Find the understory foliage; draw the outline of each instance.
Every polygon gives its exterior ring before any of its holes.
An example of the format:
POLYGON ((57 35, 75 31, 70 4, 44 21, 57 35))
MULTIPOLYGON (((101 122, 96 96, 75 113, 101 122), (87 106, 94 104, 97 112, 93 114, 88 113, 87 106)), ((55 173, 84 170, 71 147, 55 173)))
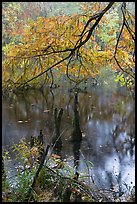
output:
POLYGON ((134 90, 135 55, 134 51, 135 47, 135 14, 128 9, 128 4, 117 2, 108 4, 107 2, 83 2, 81 3, 77 2, 76 12, 70 15, 66 14, 61 11, 54 15, 52 9, 52 15, 45 11, 45 16, 40 4, 32 4, 35 2, 20 2, 14 3, 7 2, 3 4, 2 26, 3 30, 3 59, 2 63, 3 79, 3 89, 9 87, 18 87, 27 83, 34 84, 53 84, 55 78, 61 79, 62 75, 66 75, 70 80, 77 83, 87 78, 94 78, 100 74, 100 70, 109 66, 112 70, 120 72, 115 81, 120 81, 121 85, 125 84, 134 90), (30 15, 30 6, 32 10, 36 15, 30 15))
MULTIPOLYGON (((70 201, 74 202, 77 198, 81 202, 82 200, 87 201, 93 201, 91 190, 89 186, 83 181, 84 175, 78 181, 75 177, 75 168, 71 167, 68 162, 62 161, 60 156, 56 154, 49 153, 36 180, 34 188, 33 187, 31 191, 28 195, 29 190, 32 186, 33 180, 39 167, 38 155, 39 155, 37 146, 32 147, 27 143, 25 139, 22 139, 19 144, 13 146, 13 151, 18 164, 14 173, 13 178, 7 179, 9 181, 4 182, 2 189, 5 193, 3 197, 3 201, 10 202, 38 201, 45 202, 52 201, 50 202, 61 201, 59 202, 66 201, 70 201), (14 178, 14 184, 12 181, 14 178), (69 194, 71 195, 69 199, 69 194)), ((89 162, 88 168, 92 168, 92 162, 89 162)), ((86 172, 85 175, 86 177, 86 172)))

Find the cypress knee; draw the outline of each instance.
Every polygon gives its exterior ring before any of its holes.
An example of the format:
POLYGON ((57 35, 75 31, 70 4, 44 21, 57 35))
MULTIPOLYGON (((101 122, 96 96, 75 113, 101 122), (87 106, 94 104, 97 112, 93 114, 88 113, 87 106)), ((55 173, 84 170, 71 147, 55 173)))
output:
POLYGON ((41 162, 41 160, 43 156, 44 150, 44 146, 43 137, 42 130, 40 130, 40 134, 38 136, 38 142, 39 152, 40 156, 39 159, 41 162))
POLYGON ((82 141, 82 133, 80 127, 79 117, 78 104, 78 97, 76 93, 74 101, 74 112, 73 125, 72 138, 72 142, 78 142, 82 141))
POLYGON ((54 125, 55 123, 54 128, 54 132, 52 140, 52 146, 53 144, 55 148, 61 148, 62 146, 62 140, 60 134, 60 130, 61 120, 63 113, 63 109, 61 108, 58 114, 57 108, 55 108, 54 113, 54 125))

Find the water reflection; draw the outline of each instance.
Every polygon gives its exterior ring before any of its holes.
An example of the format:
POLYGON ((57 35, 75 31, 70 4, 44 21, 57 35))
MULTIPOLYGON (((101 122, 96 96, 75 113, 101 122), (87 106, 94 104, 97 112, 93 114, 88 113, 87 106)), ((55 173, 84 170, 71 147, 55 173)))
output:
POLYGON ((83 160, 83 158, 94 163, 94 167, 89 171, 92 177, 91 182, 91 186, 94 180, 97 187, 107 189, 113 189, 117 188, 121 194, 126 190, 126 185, 135 186, 135 113, 134 100, 119 92, 118 93, 108 92, 98 89, 93 90, 89 93, 79 93, 79 107, 80 121, 83 138, 82 142, 76 145, 71 143, 73 108, 74 94, 63 90, 52 90, 46 89, 43 91, 32 90, 20 95, 14 95, 12 99, 3 98, 2 103, 3 103, 2 110, 2 141, 3 147, 8 148, 14 143, 18 143, 23 136, 29 141, 31 136, 37 136, 41 128, 43 131, 45 145, 52 143, 52 136, 54 129, 54 117, 53 115, 55 107, 63 108, 64 112, 62 118, 60 132, 62 135, 62 148, 59 153, 64 158, 68 159, 74 157, 74 164, 71 159, 70 164, 77 166, 77 170, 87 171, 87 166, 82 162, 78 162, 78 160, 83 160))
POLYGON ((78 171, 80 158, 80 152, 81 142, 76 142, 78 143, 74 142, 73 142, 72 146, 73 144, 73 148, 74 162, 74 168, 76 169, 76 173, 78 171))

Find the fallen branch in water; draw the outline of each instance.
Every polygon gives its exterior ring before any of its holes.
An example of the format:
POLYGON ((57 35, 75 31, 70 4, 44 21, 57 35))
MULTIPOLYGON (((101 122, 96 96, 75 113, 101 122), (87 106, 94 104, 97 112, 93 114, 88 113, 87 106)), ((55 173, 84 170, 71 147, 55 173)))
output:
POLYGON ((30 197, 31 191, 32 191, 34 187, 39 174, 43 166, 46 156, 47 156, 50 145, 47 145, 46 151, 44 152, 43 157, 37 171, 33 180, 33 182, 30 188, 29 189, 27 196, 26 195, 25 201, 28 201, 29 199, 29 195, 30 197))

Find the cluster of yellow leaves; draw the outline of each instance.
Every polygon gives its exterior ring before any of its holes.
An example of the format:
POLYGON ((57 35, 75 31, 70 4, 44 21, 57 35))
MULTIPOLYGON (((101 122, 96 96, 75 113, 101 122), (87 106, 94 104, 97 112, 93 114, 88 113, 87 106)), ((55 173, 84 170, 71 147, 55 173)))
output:
MULTIPOLYGON (((73 48, 78 39, 78 35, 79 35, 83 28, 82 22, 79 19, 78 15, 74 15, 74 16, 70 18, 67 16, 63 16, 48 18, 39 17, 36 21, 30 20, 29 25, 28 23, 24 29, 24 33, 22 33, 22 37, 19 44, 8 44, 5 48, 4 53, 6 58, 3 63, 3 72, 5 73, 7 69, 8 69, 12 76, 12 78, 16 84, 21 73, 21 71, 18 72, 17 69, 25 68, 25 74, 28 69, 27 77, 32 77, 38 74, 44 69, 49 67, 56 63, 69 53, 53 53, 62 50, 73 48), (16 68, 15 72, 19 75, 15 77, 15 75, 10 71, 13 64, 16 68), (28 62, 24 63, 24 61, 26 58, 28 62), (7 68, 7 61, 9 62, 9 66, 7 68), (37 60, 37 65, 33 62, 37 60)), ((66 61, 60 65, 60 69, 62 66, 62 71, 66 72, 65 68, 66 66, 66 61)), ((7 80, 8 77, 4 75, 4 80, 7 80)))
MULTIPOLYGON (((70 17, 65 15, 54 17, 46 18, 42 17, 38 17, 35 21, 31 19, 29 20, 28 24, 24 27, 22 35, 18 44, 9 44, 4 48, 3 75, 3 81, 7 81, 9 76, 15 83, 22 82, 35 76, 39 74, 64 58, 67 57, 70 52, 69 51, 63 52, 59 52, 61 51, 73 48, 77 42, 84 27, 89 17, 87 11, 87 15, 74 14, 70 17)), ((115 30, 113 26, 110 26, 108 33, 111 36, 108 44, 106 45, 104 50, 101 50, 100 45, 96 42, 96 38, 92 36, 86 45, 82 46, 79 50, 80 58, 73 57, 71 62, 69 64, 68 70, 69 74, 72 78, 83 77, 89 75, 93 77, 99 74, 99 70, 103 67, 108 65, 113 65, 112 68, 116 70, 116 63, 114 66, 114 61, 113 56, 116 42, 116 38, 113 37, 115 30)), ((123 33, 123 39, 118 46, 123 48, 118 50, 118 54, 123 67, 124 63, 129 64, 133 67, 133 60, 129 54, 130 50, 134 47, 133 42, 128 39, 132 37, 124 30, 123 33)), ((58 77, 62 72, 66 74, 68 61, 65 61, 60 64, 54 67, 55 73, 58 77)), ((104 4, 100 5, 98 2, 92 3, 92 11, 98 12, 104 8, 104 4)), ((101 27, 97 28, 95 35, 97 35, 101 32, 101 28, 103 28, 103 24, 106 25, 110 23, 108 19, 104 17, 102 21, 101 27)), ((85 4, 88 5, 84 8, 88 11, 89 5, 85 4)), ((82 40, 84 40, 88 33, 87 33, 82 40)), ((89 28, 84 31, 86 32, 89 28)))
POLYGON ((26 165, 28 165, 32 166, 34 161, 34 160, 38 159, 39 153, 38 147, 35 147, 35 146, 31 148, 30 148, 25 140, 26 139, 22 139, 20 143, 16 145, 13 146, 13 152, 16 152, 16 160, 18 160, 19 159, 21 163, 24 167, 25 169, 26 165))
POLYGON ((102 2, 80 2, 80 5, 81 9, 85 15, 93 15, 93 13, 96 13, 102 11, 106 5, 107 4, 105 4, 102 2))

